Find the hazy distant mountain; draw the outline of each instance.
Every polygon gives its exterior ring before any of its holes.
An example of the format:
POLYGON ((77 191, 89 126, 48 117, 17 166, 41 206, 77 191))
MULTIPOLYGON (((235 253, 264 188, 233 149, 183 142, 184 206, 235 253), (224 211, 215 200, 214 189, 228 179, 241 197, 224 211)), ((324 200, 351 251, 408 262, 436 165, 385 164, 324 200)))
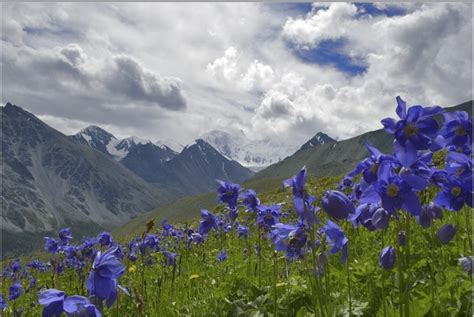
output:
POLYGON ((260 140, 251 140, 244 135, 243 132, 236 134, 232 134, 219 130, 212 130, 201 136, 200 139, 205 140, 222 154, 230 159, 238 161, 242 165, 256 171, 263 169, 267 166, 277 162, 289 155, 293 154, 299 147, 294 146, 290 146, 283 144, 275 144, 275 142, 268 139, 260 140))
MULTIPOLYGON (((239 182, 252 176, 253 172, 242 166, 237 162, 215 150, 211 145, 200 139, 193 144, 182 148, 179 154, 160 141, 153 144, 150 140, 141 139, 137 137, 130 137, 119 141, 110 133, 96 126, 89 126, 71 137, 104 153, 114 158, 136 174, 148 182, 170 188, 180 196, 184 196, 216 189, 216 179, 239 182)), ((179 148, 176 142, 172 147, 179 148)))
POLYGON ((165 183, 176 186, 191 194, 207 191, 211 191, 217 189, 216 179, 227 180, 239 183, 251 177, 254 173, 237 162, 226 158, 208 143, 203 140, 199 139, 192 144, 185 147, 181 153, 165 164, 168 177, 165 183))
POLYGON ((1 166, 2 188, 1 194, 2 204, 2 215, 1 230, 4 235, 8 232, 14 233, 48 231, 63 226, 81 226, 86 229, 113 228, 141 212, 154 208, 170 199, 170 194, 156 186, 151 185, 108 156, 103 154, 105 148, 101 147, 114 137, 101 129, 89 129, 89 133, 94 136, 94 140, 83 137, 86 142, 91 142, 88 146, 84 146, 50 127, 30 113, 7 102, 6 107, 1 107, 1 118, 2 124, 1 135, 2 145, 1 166))

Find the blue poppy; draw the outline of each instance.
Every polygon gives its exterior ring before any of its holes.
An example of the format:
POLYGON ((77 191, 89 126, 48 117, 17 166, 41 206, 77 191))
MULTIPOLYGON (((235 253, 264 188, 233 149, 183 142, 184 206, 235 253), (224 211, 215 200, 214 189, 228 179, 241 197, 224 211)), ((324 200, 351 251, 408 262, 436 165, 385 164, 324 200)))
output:
POLYGON ((55 289, 48 289, 43 291, 39 292, 38 296, 38 300, 41 305, 44 306, 43 311, 43 317, 60 317, 63 312, 63 303, 67 295, 62 291, 55 289))
POLYGON ((18 281, 16 281, 10 286, 9 291, 9 301, 15 300, 16 299, 21 295, 23 294, 23 289, 21 285, 18 281))
POLYGON ((291 260, 297 258, 303 258, 304 252, 304 247, 307 242, 307 234, 304 225, 300 225, 296 226, 288 224, 278 223, 273 226, 273 229, 270 234, 272 238, 272 241, 275 245, 275 249, 278 251, 286 251, 286 257, 291 260))
POLYGON ((177 255, 176 253, 170 252, 165 250, 164 252, 163 250, 163 255, 166 261, 166 265, 170 266, 174 266, 175 264, 176 259, 177 255))
POLYGON ((218 194, 218 202, 226 203, 230 209, 235 209, 237 206, 237 202, 241 188, 240 185, 226 182, 219 180, 215 180, 218 182, 219 186, 217 190, 218 194))
POLYGON ((417 105, 410 107, 407 111, 405 102, 398 96, 396 97, 397 103, 396 112, 400 119, 397 121, 392 118, 384 118, 381 122, 384 126, 385 131, 394 135, 395 139, 403 146, 410 142, 415 148, 420 150, 429 148, 431 144, 431 138, 434 138, 439 127, 433 116, 442 112, 442 108, 438 106, 430 107, 424 107, 417 105))
POLYGON ((216 218, 211 212, 205 209, 201 209, 201 217, 202 219, 200 223, 199 229, 199 233, 202 235, 208 234, 213 228, 217 231, 218 229, 216 218))
POLYGON ((238 232, 238 236, 243 238, 245 239, 249 236, 250 232, 249 228, 245 226, 241 225, 239 225, 237 231, 238 232))
POLYGON ((106 303, 109 308, 115 301, 117 296, 117 279, 126 271, 124 266, 116 255, 117 247, 113 247, 104 252, 103 254, 99 251, 95 257, 89 277, 87 281, 87 288, 90 294, 93 295, 102 300, 106 299, 106 303))
POLYGON ((380 266, 385 269, 391 269, 393 268, 396 261, 396 250, 392 246, 388 246, 382 249, 380 256, 379 261, 380 266))
POLYGON ((383 162, 379 167, 377 183, 366 188, 360 199, 361 203, 377 203, 381 202, 383 208, 393 214, 396 213, 397 209, 403 208, 415 216, 419 215, 421 211, 421 205, 419 199, 409 184, 394 172, 390 162, 383 162))
POLYGON ((434 199, 434 203, 442 207, 452 211, 458 211, 466 204, 472 207, 472 177, 465 177, 461 179, 456 178, 448 175, 445 182, 441 183, 441 190, 434 199))
POLYGON ((366 142, 365 145, 369 154, 369 156, 361 162, 358 163, 354 169, 348 175, 349 177, 353 177, 361 173, 362 173, 364 181, 370 184, 376 181, 377 177, 378 169, 381 162, 388 160, 393 160, 391 156, 384 154, 377 149, 366 142))
POLYGON ((110 246, 112 243, 112 235, 109 233, 104 231, 99 234, 99 238, 98 242, 103 246, 110 246))
POLYGON ((470 274, 472 274, 473 263, 474 257, 470 256, 468 257, 463 257, 458 259, 459 263, 465 271, 469 273, 470 274))
POLYGON ((227 258, 227 254, 225 250, 221 250, 219 254, 217 256, 217 260, 218 262, 222 262, 226 260, 227 258))
POLYGON ((439 133, 446 139, 447 144, 451 144, 455 146, 462 146, 466 144, 471 144, 472 132, 472 120, 465 111, 457 111, 450 113, 444 113, 444 123, 443 127, 439 133))
POLYGON ((361 224, 370 231, 374 231, 377 228, 373 225, 372 220, 373 215, 376 209, 378 208, 377 205, 364 203, 362 204, 361 204, 356 208, 354 213, 349 215, 348 220, 352 222, 353 226, 356 228, 361 224))
POLYGON ((305 185, 307 178, 307 171, 305 166, 294 177, 286 180, 282 183, 286 187, 291 187, 293 196, 293 204, 296 211, 299 216, 301 221, 305 222, 309 222, 308 225, 312 226, 315 220, 315 212, 317 211, 316 206, 312 206, 316 201, 316 197, 309 195, 305 189, 305 185))
POLYGON ((349 215, 355 213, 355 207, 354 205, 345 194, 339 191, 334 190, 330 190, 325 192, 322 196, 321 200, 321 204, 324 210, 332 217, 336 219, 346 219, 349 215))
POLYGON ((242 203, 247 209, 247 211, 255 211, 256 207, 260 204, 260 201, 255 191, 251 189, 247 189, 247 190, 241 193, 239 197, 242 199, 242 203))
POLYGON ((391 215, 388 211, 383 208, 379 207, 374 212, 372 216, 371 222, 373 226, 377 229, 379 229, 383 230, 388 228, 391 215))
POLYGON ((3 294, 0 294, 0 310, 2 310, 2 311, 6 309, 7 308, 7 304, 3 294))
POLYGON ((59 236, 60 240, 64 243, 66 243, 70 240, 72 239, 72 233, 70 229, 71 228, 64 228, 59 231, 59 236))
POLYGON ((256 221, 255 223, 262 227, 269 228, 270 228, 278 222, 278 218, 281 210, 281 206, 279 205, 260 205, 258 206, 257 207, 257 214, 256 221))
POLYGON ((347 258, 347 246, 349 241, 340 227, 332 221, 328 220, 325 226, 321 230, 326 236, 326 240, 331 249, 329 250, 329 254, 334 254, 340 251, 343 253, 341 259, 344 264, 347 258))
POLYGON ((58 241, 50 237, 44 237, 45 242, 44 247, 44 249, 54 255, 55 254, 60 250, 60 245, 58 241))
POLYGON ((449 224, 445 224, 438 229, 437 235, 439 239, 442 244, 448 244, 454 237, 456 233, 456 229, 453 225, 449 224))
POLYGON ((65 312, 69 315, 73 316, 90 317, 101 317, 102 315, 100 311, 90 302, 88 298, 82 296, 74 295, 66 298, 63 303, 63 308, 65 312))

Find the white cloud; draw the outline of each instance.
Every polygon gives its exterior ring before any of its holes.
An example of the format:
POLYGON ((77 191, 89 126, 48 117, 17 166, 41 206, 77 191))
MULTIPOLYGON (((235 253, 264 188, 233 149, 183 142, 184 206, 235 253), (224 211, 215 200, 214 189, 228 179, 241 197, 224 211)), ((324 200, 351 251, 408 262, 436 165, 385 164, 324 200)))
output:
MULTIPOLYGON (((411 103, 451 105, 471 99, 471 60, 472 30, 471 5, 462 3, 396 4, 408 11, 404 16, 357 17, 357 6, 350 3, 314 4, 312 12, 300 17, 287 17, 289 13, 269 4, 247 3, 91 3, 85 4, 63 3, 4 3, 4 29, 2 40, 4 51, 4 98, 43 116, 56 128, 65 131, 83 122, 104 126, 118 136, 136 135, 154 140, 172 138, 185 143, 212 129, 243 131, 251 137, 269 138, 276 142, 301 143, 319 131, 344 138, 380 127, 379 119, 393 113, 395 96, 400 94, 411 103), (351 77, 332 66, 305 63, 293 55, 287 44, 308 49, 316 47, 322 40, 345 38, 347 45, 342 53, 357 58, 363 58, 368 70, 364 74, 351 77)), ((382 9, 386 4, 375 4, 382 9)))
POLYGON ((336 39, 352 31, 350 27, 351 18, 357 13, 357 7, 351 3, 335 3, 326 8, 321 8, 313 9, 312 13, 304 19, 298 18, 299 19, 288 18, 283 28, 283 37, 293 43, 301 47, 313 47, 318 45, 320 41, 330 39, 336 39))

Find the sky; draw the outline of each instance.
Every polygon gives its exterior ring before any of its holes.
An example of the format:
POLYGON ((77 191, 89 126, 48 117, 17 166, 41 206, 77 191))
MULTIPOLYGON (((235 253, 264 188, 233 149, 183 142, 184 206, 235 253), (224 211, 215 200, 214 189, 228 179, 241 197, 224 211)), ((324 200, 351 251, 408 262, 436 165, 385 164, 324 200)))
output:
POLYGON ((452 106, 472 99, 472 5, 465 3, 312 3, 86 3, 2 3, 3 26, 2 31, 2 103, 11 102, 26 109, 65 134, 73 134, 91 124, 98 125, 120 138, 134 135, 155 141, 171 139, 186 145, 212 129, 245 134, 249 139, 275 141, 275 144, 301 144, 320 131, 342 140, 380 127, 381 118, 395 115, 395 97, 399 95, 410 104, 452 106))

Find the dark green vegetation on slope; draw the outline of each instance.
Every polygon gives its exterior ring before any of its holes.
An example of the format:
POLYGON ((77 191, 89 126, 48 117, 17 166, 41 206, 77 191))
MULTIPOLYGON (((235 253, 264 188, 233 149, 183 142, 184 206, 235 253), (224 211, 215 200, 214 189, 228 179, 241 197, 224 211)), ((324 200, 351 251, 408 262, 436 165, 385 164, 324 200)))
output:
MULTIPOLYGON (((327 176, 338 175, 349 172, 354 166, 358 162, 365 158, 367 154, 367 150, 363 144, 367 142, 384 153, 390 153, 392 149, 393 137, 381 129, 374 131, 368 132, 352 138, 334 143, 324 144, 300 150, 293 155, 257 173, 254 177, 259 179, 272 178, 288 178, 297 170, 306 164, 311 175, 318 176, 327 176)), ((447 112, 458 111, 466 111, 471 117, 472 113, 472 100, 453 107, 445 108, 447 112)))

